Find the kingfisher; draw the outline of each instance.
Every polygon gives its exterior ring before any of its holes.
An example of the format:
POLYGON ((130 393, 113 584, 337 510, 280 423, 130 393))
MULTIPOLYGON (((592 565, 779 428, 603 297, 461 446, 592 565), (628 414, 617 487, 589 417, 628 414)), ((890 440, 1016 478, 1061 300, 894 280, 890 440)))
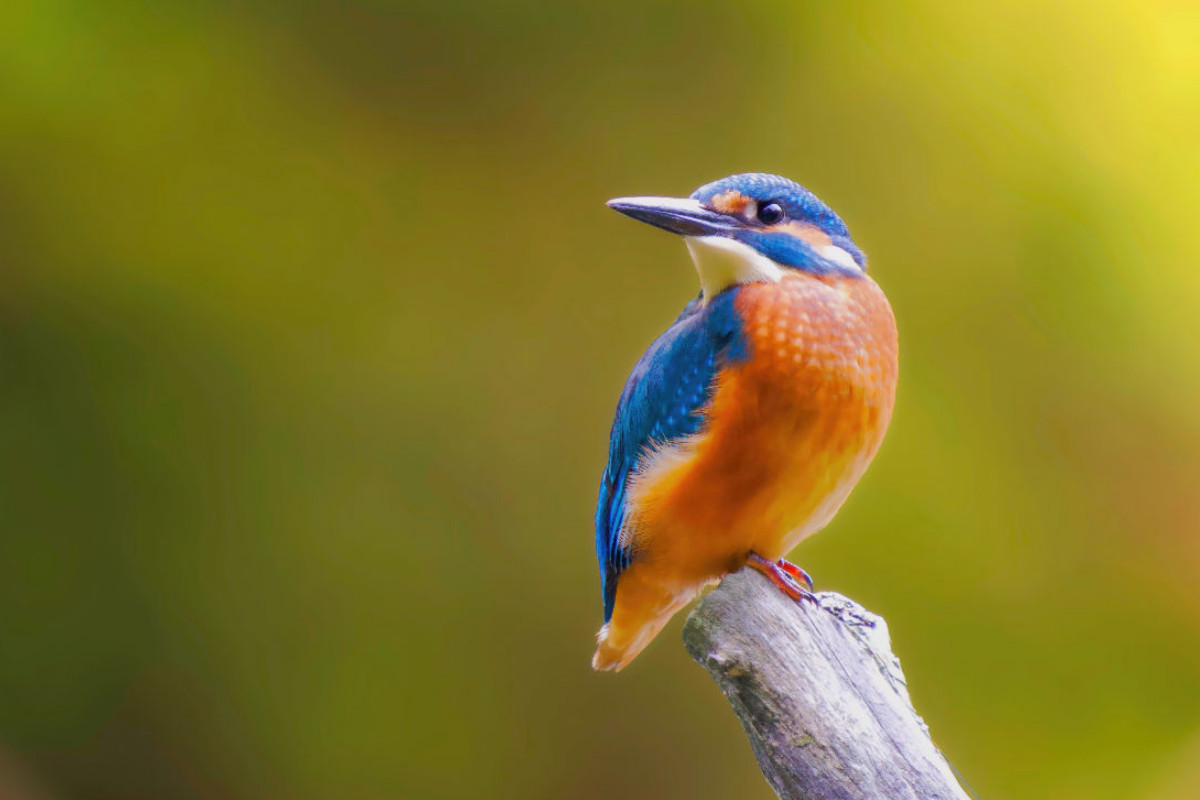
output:
POLYGON ((866 273, 866 260, 842 219, 805 187, 777 175, 746 172, 703 185, 686 198, 627 196, 607 202, 615 211, 683 237, 699 276, 700 292, 636 362, 618 402, 594 520, 605 618, 592 664, 596 670, 622 670, 649 644, 673 615, 719 578, 746 566, 758 570, 794 600, 811 599, 812 582, 805 571, 783 559, 802 540, 830 522, 877 453, 892 417, 898 373, 898 338, 894 316, 884 293, 866 273))

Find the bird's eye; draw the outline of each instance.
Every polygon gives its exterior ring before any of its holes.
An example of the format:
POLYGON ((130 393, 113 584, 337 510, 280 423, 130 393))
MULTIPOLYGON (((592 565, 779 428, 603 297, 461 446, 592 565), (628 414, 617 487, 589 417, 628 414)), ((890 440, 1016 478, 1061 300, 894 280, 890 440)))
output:
POLYGON ((781 205, 776 202, 762 202, 758 204, 757 213, 757 217, 760 222, 766 225, 773 225, 783 220, 785 213, 781 205))

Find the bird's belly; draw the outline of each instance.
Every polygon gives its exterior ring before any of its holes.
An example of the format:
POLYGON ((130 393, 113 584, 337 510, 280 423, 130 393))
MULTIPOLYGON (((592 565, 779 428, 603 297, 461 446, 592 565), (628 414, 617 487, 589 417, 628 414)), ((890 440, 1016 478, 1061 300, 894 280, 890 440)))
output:
POLYGON ((781 558, 804 538, 825 526, 833 518, 869 465, 881 441, 883 432, 874 414, 855 397, 815 411, 803 409, 790 421, 766 422, 746 438, 746 446, 721 458, 727 465, 759 475, 759 486, 744 493, 742 503, 726 498, 734 509, 726 524, 735 544, 751 540, 749 548, 769 559, 781 558))
POLYGON ((700 449, 670 500, 662 505, 663 517, 688 531, 682 538, 692 555, 724 571, 736 567, 750 550, 771 559, 782 557, 806 536, 827 525, 868 467, 882 439, 886 420, 860 396, 826 399, 818 408, 798 397, 787 403, 776 397, 770 410, 760 406, 752 419, 730 420, 726 425, 717 419, 708 446, 700 449))

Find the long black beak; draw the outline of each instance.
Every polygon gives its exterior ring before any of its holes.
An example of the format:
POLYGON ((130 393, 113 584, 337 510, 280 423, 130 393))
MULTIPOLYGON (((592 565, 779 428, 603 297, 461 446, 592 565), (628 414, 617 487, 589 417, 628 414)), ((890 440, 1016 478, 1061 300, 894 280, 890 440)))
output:
POLYGON ((687 236, 727 235, 740 222, 737 218, 712 211, 702 206, 699 201, 687 198, 647 197, 624 197, 608 200, 607 205, 618 212, 676 234, 687 236))

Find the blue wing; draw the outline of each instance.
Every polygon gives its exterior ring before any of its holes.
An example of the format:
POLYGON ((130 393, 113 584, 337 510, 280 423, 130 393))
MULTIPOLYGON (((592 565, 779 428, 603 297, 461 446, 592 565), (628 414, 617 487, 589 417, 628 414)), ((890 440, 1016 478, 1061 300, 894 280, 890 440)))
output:
POLYGON ((627 518, 626 491, 630 477, 637 471, 641 460, 651 447, 695 433, 703 423, 702 411, 711 399, 714 380, 721 367, 745 357, 746 348, 734 305, 736 288, 714 297, 708 305, 702 305, 699 298, 689 303, 668 330, 655 341, 637 362, 622 392, 612 428, 608 464, 601 482, 596 517, 596 550, 600 566, 605 622, 611 618, 619 575, 629 566, 634 554, 620 543, 620 534, 627 518))

